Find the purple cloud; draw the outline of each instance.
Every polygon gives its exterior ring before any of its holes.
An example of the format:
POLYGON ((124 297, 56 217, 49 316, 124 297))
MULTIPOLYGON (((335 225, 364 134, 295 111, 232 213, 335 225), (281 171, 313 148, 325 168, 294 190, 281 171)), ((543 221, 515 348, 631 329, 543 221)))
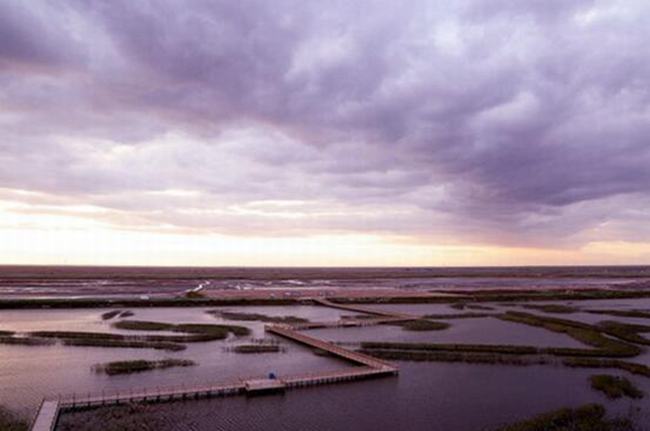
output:
POLYGON ((649 99, 650 59, 646 53, 649 8, 644 2, 564 1, 460 1, 436 5, 420 0, 405 5, 382 1, 315 3, 291 1, 266 2, 72 1, 1 2, 0 15, 0 187, 40 192, 121 213, 119 218, 227 233, 293 233, 364 231, 396 233, 433 239, 515 244, 573 245, 606 237, 649 241, 650 232, 633 228, 647 218, 650 189, 649 99), (274 208, 250 209, 265 201, 299 202, 291 211, 274 208), (164 193, 179 189, 190 193, 164 193))

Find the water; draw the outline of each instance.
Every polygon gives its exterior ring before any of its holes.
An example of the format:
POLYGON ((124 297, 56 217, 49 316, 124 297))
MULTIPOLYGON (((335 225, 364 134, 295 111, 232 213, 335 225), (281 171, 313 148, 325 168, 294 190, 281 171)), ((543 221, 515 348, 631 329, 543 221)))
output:
MULTIPOLYGON (((556 367, 511 367, 505 366, 400 362, 400 377, 296 390, 282 395, 251 398, 242 397, 152 406, 143 417, 154 421, 159 431, 204 430, 236 430, 243 431, 264 429, 294 431, 366 430, 370 431, 399 429, 412 431, 437 430, 471 431, 486 430, 500 424, 522 419, 550 410, 593 402, 604 403, 612 414, 625 414, 637 408, 642 411, 633 415, 641 425, 650 423, 647 401, 626 399, 610 402, 601 394, 591 390, 588 383, 589 370, 572 370, 556 367)), ((64 418, 64 423, 96 423, 97 412, 82 412, 64 418)), ((633 379, 642 389, 650 393, 650 379, 633 379)))

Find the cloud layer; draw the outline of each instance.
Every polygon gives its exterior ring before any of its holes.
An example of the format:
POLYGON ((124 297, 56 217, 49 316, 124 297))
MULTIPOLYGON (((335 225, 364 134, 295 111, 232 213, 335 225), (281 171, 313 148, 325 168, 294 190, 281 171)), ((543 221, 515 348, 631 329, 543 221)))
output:
POLYGON ((644 1, 408 1, 309 2, 284 0, 272 1, 29 1, 1 1, 0 5, 0 197, 14 213, 72 214, 128 228, 166 229, 240 235, 304 235, 327 232, 392 234, 441 243, 480 243, 523 246, 572 247, 595 241, 650 241, 650 58, 646 41, 650 38, 650 6, 644 1))

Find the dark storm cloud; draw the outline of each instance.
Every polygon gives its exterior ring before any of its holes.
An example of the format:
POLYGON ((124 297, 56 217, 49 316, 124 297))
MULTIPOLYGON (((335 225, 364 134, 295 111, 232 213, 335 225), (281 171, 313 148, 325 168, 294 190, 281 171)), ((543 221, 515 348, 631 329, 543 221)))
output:
MULTIPOLYGON (((69 1, 1 2, 0 7, 0 187, 56 193, 156 222, 231 232, 274 225, 273 231, 366 230, 417 234, 426 237, 515 244, 557 242, 574 243, 597 239, 593 229, 609 226, 607 235, 624 237, 647 213, 644 206, 650 196, 650 57, 647 46, 650 8, 642 2, 568 1, 508 1, 408 2, 377 1, 320 3, 299 1, 69 1), (301 207, 301 222, 251 212, 237 221, 237 208, 265 200, 319 202, 317 209, 301 207), (155 193, 173 189, 194 191, 198 197, 190 198, 155 193), (187 211, 171 211, 170 202, 182 204, 187 211), (336 215, 323 209, 336 205, 336 215)), ((636 240, 650 239, 645 231, 636 240)))

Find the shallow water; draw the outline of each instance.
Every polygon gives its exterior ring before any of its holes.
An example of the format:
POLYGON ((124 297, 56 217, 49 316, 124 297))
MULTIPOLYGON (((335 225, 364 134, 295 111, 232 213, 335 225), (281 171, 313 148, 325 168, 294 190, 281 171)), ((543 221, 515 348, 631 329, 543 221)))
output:
MULTIPOLYGON (((567 406, 576 406, 591 402, 604 403, 612 413, 627 414, 630 409, 642 409, 635 417, 639 423, 650 423, 650 417, 646 400, 627 400, 609 401, 602 395, 590 389, 588 382, 589 371, 540 366, 520 367, 433 363, 418 363, 400 362, 400 377, 295 390, 282 395, 250 398, 240 397, 152 406, 150 413, 161 420, 160 431, 201 430, 311 430, 315 431, 338 430, 439 430, 472 431, 489 429, 499 424, 526 418, 531 415, 567 406)), ((74 421, 92 421, 96 412, 82 412, 64 418, 63 422, 74 421)), ((650 381, 637 378, 634 382, 650 393, 650 381)))
POLYGON ((473 318, 471 319, 450 319, 445 321, 451 325, 448 329, 436 331, 408 331, 398 326, 385 325, 339 329, 316 329, 308 331, 309 335, 332 341, 343 342, 376 341, 446 343, 497 344, 531 345, 546 347, 584 347, 584 345, 565 335, 551 332, 543 329, 499 320, 495 318, 473 318))

